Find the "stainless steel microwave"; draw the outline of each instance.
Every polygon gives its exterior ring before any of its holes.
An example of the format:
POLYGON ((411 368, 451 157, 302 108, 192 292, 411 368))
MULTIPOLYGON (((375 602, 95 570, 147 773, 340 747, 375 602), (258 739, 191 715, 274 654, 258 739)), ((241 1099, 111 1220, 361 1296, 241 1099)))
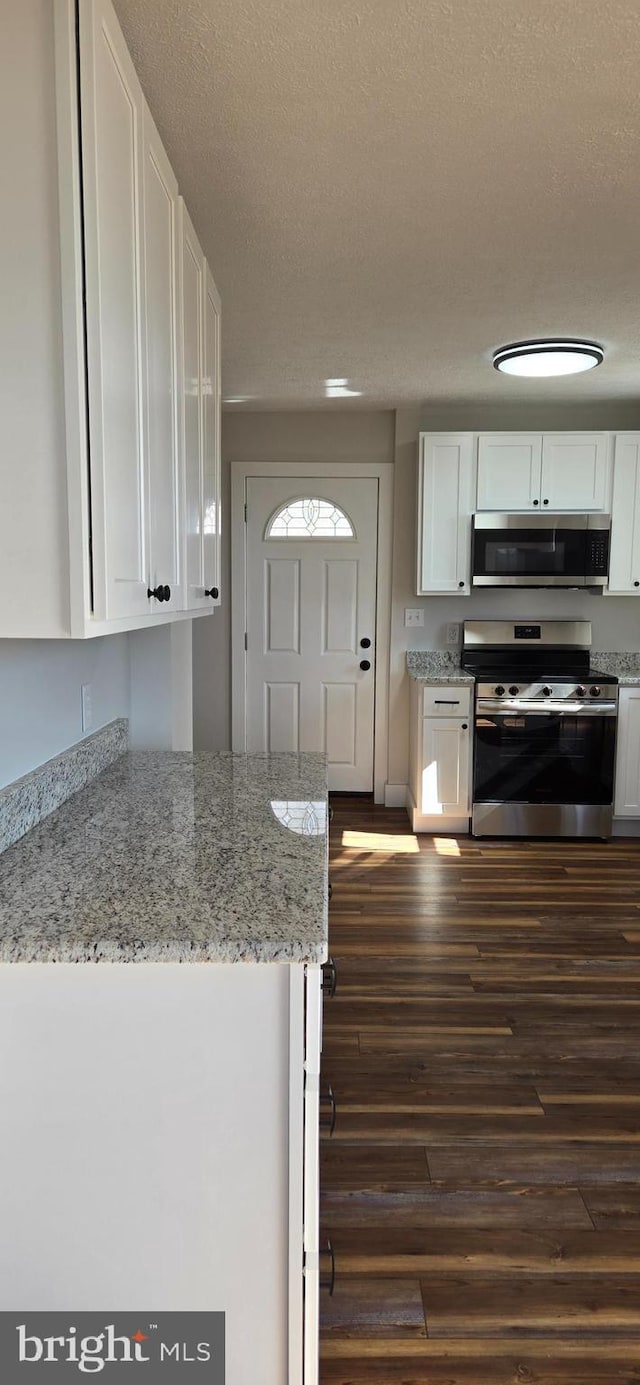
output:
POLYGON ((521 514, 476 513, 473 517, 472 565, 472 585, 489 587, 528 587, 603 588, 608 580, 610 541, 610 516, 601 514, 521 514))

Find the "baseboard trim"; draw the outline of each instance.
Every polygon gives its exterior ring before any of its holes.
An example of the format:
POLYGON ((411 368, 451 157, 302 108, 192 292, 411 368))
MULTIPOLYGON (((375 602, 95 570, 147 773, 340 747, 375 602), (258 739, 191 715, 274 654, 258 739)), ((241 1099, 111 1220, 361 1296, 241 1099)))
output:
POLYGON ((385 807, 399 808, 406 807, 408 786, 405 784, 386 783, 384 791, 384 803, 385 807))
POLYGON ((636 838, 640 837, 640 819, 630 818, 614 818, 612 832, 612 837, 623 837, 636 838))

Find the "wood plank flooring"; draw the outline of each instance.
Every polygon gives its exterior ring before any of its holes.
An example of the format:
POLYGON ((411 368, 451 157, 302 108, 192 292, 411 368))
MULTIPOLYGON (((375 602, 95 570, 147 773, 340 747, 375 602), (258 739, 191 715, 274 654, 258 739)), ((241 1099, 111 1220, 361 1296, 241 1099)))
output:
POLYGON ((640 841, 516 843, 412 837, 405 811, 377 809, 367 800, 336 797, 331 835, 330 945, 338 970, 337 996, 325 1002, 323 1081, 332 1085, 339 1106, 335 1134, 322 1136, 322 1229, 334 1246, 337 1280, 333 1298, 322 1295, 321 1385, 640 1385, 640 841))

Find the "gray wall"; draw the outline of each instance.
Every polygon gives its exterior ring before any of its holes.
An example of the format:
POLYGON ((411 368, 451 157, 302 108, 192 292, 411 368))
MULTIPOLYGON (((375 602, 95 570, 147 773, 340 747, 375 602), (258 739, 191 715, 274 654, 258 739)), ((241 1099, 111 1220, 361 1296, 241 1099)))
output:
POLYGON ((129 715, 129 639, 125 634, 84 641, 0 641, 0 788, 82 738, 81 685, 90 682, 93 692, 93 721, 94 730, 116 717, 129 715))

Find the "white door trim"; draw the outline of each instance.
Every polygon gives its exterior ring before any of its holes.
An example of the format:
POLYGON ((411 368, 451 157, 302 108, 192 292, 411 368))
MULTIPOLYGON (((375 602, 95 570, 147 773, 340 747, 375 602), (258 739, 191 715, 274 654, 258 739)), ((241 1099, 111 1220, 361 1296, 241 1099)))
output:
POLYGON ((231 462, 231 631, 232 655, 232 750, 243 753, 246 747, 246 704, 245 700, 246 654, 244 643, 246 624, 247 598, 244 512, 247 477, 262 477, 357 478, 377 478, 379 482, 378 553, 376 596, 376 654, 374 732, 374 802, 383 803, 388 763, 388 719, 390 650, 393 472, 393 463, 253 463, 231 462))

